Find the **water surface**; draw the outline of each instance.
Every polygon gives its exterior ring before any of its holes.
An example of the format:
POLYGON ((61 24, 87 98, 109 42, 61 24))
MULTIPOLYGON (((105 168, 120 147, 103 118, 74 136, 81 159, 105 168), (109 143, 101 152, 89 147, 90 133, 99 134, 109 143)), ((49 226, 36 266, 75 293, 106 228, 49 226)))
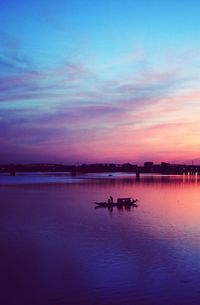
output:
POLYGON ((1 272, 0 305, 30 305, 95 304, 100 305, 109 304, 138 304, 156 305, 167 304, 171 305, 200 304, 200 183, 198 177, 158 176, 142 176, 140 182, 136 182, 134 175, 89 175, 73 178, 62 174, 56 175, 28 175, 12 177, 0 175, 0 268, 1 272), (102 201, 111 195, 115 198, 132 196, 139 199, 139 206, 130 210, 119 210, 115 208, 111 211, 104 209, 94 209, 94 201, 102 201))

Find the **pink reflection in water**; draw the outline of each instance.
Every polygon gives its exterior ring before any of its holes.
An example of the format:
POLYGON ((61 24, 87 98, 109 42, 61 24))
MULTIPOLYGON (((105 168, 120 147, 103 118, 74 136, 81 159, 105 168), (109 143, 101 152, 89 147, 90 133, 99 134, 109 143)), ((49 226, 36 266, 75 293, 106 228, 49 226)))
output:
POLYGON ((173 305, 200 304, 199 290, 200 266, 199 257, 200 207, 199 209, 200 184, 193 179, 185 179, 184 183, 182 177, 171 177, 145 176, 138 182, 132 177, 105 179, 92 179, 74 180, 74 183, 48 183, 17 185, 5 185, 0 187, 1 204, 0 209, 0 221, 1 231, 0 240, 1 250, 0 264, 3 281, 0 297, 1 304, 10 305, 16 304, 25 305, 41 304, 45 305, 62 304, 88 305, 117 304, 139 304, 159 305, 166 304, 173 305), (121 197, 133 197, 139 199, 138 208, 130 211, 113 209, 112 215, 107 209, 94 210, 94 201, 106 200, 111 194, 114 199, 121 197))

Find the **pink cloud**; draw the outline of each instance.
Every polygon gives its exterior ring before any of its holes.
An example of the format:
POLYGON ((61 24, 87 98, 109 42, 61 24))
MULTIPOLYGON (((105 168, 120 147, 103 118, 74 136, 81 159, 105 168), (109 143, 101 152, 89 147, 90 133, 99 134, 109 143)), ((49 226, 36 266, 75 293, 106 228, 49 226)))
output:
MULTIPOLYGON (((177 72, 169 69, 161 73, 152 71, 147 72, 143 71, 132 77, 121 77, 107 80, 97 75, 79 63, 66 62, 50 69, 34 71, 20 55, 16 59, 13 55, 9 62, 12 63, 12 73, 2 74, 0 78, 0 100, 3 106, 0 110, 0 139, 3 146, 1 153, 1 159, 10 161, 19 158, 21 152, 22 160, 39 159, 46 157, 46 159, 66 160, 101 161, 132 161, 145 159, 166 160, 174 159, 178 156, 185 159, 189 156, 198 157, 200 142, 197 131, 200 127, 199 119, 200 103, 200 91, 188 86, 187 93, 183 92, 183 87, 188 81, 177 72), (26 70, 19 68, 19 62, 26 66, 26 70), (16 151, 16 155, 11 152, 16 151)), ((8 59, 0 63, 5 69, 8 59)))

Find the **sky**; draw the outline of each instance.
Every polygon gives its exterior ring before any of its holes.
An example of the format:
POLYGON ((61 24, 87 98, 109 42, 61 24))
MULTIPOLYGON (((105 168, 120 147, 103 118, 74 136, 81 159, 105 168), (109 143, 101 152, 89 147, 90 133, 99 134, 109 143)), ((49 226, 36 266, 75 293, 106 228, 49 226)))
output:
POLYGON ((0 163, 55 163, 72 164, 102 162, 129 163, 141 163, 145 161, 188 163, 195 162, 200 164, 200 39, 200 2, 196 0, 187 1, 161 0, 95 0, 91 1, 83 0, 8 0, 0 2, 0 163))

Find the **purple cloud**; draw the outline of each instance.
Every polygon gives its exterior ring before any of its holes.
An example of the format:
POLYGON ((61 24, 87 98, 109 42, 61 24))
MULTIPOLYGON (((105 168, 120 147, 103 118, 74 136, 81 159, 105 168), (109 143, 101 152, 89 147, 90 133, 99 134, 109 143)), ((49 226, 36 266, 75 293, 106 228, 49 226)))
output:
POLYGON ((0 139, 2 147, 0 160, 14 161, 19 159, 27 161, 45 157, 49 160, 54 157, 60 160, 67 160, 67 156, 71 158, 96 158, 100 155, 104 155, 107 159, 111 154, 110 147, 114 147, 113 156, 123 155, 122 147, 130 158, 134 148, 139 159, 139 152, 144 145, 141 139, 145 139, 145 135, 150 135, 153 143, 156 130, 166 130, 167 126, 171 126, 172 131, 178 128, 180 124, 175 125, 171 117, 167 123, 160 124, 152 113, 151 107, 159 107, 161 115, 166 104, 166 98, 171 102, 181 104, 172 98, 177 89, 181 89, 190 79, 182 76, 176 71, 167 71, 162 73, 150 71, 146 74, 142 71, 130 78, 119 77, 115 79, 106 80, 81 64, 67 60, 63 63, 45 70, 39 69, 34 69, 34 65, 21 54, 20 45, 10 42, 5 44, 5 49, 0 58, 0 107, 0 139), (135 144, 134 138, 138 139, 139 144, 135 144))

